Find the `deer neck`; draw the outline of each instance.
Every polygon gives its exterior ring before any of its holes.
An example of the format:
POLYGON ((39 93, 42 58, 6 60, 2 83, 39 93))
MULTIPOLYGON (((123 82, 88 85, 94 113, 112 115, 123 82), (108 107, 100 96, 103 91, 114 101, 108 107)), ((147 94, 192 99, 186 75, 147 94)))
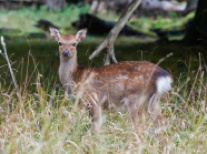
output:
POLYGON ((67 86, 72 84, 73 82, 74 84, 74 80, 73 78, 78 69, 77 58, 77 54, 74 55, 74 56, 69 59, 66 59, 62 57, 60 57, 60 62, 59 73, 59 77, 62 84, 62 85, 66 87, 67 86))

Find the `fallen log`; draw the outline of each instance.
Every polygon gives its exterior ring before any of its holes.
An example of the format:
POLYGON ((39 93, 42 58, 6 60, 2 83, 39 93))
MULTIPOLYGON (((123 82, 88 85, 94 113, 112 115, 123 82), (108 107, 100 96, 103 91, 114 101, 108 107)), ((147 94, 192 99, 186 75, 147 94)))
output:
MULTIPOLYGON (((112 28, 116 25, 116 22, 104 20, 99 18, 94 15, 90 14, 83 14, 79 16, 79 20, 72 23, 72 26, 79 30, 79 29, 86 28, 87 28, 89 34, 94 35, 105 35, 109 33, 112 28)), ((128 26, 124 26, 122 30, 120 31, 119 36, 130 36, 141 37, 147 35, 143 33, 135 30, 131 28, 128 26)))
POLYGON ((61 28, 55 25, 49 21, 42 19, 40 19, 35 26, 45 31, 49 31, 49 27, 56 28, 54 29, 59 29, 61 28))

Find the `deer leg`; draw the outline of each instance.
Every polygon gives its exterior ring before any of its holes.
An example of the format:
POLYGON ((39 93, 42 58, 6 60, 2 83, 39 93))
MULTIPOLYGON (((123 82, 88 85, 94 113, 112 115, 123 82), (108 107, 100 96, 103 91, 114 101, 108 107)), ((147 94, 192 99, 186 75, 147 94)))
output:
POLYGON ((65 85, 65 98, 68 100, 72 99, 72 102, 75 102, 75 100, 72 94, 72 90, 71 86, 67 85, 66 87, 65 85))
POLYGON ((129 113, 133 122, 134 126, 134 129, 137 130, 138 130, 138 123, 140 120, 141 115, 142 113, 143 105, 145 102, 145 97, 141 96, 141 97, 133 95, 132 95, 128 97, 128 107, 129 113))
POLYGON ((146 108, 149 114, 151 119, 153 120, 155 127, 158 127, 163 125, 164 123, 164 119, 161 113, 160 112, 160 96, 157 94, 153 94, 152 97, 151 97, 146 105, 146 108))
POLYGON ((87 100, 89 100, 88 106, 89 112, 89 114, 91 118, 91 129, 96 132, 98 132, 100 130, 101 124, 101 108, 98 101, 97 101, 96 97, 92 96, 88 96, 91 97, 87 100))
POLYGON ((138 111, 136 105, 135 105, 132 103, 128 103, 128 110, 132 120, 133 121, 134 129, 137 130, 137 126, 139 118, 138 115, 138 111))

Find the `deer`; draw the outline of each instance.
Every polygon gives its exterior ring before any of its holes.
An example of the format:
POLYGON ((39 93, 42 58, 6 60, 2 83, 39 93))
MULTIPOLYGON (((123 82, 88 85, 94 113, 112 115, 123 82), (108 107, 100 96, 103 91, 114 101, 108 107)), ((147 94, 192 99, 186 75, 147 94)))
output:
POLYGON ((160 100, 162 95, 171 89, 171 85, 173 80, 169 73, 157 65, 146 61, 125 61, 99 67, 79 67, 77 59, 77 44, 86 38, 87 29, 80 29, 75 35, 71 34, 61 34, 56 28, 50 28, 50 36, 59 43, 59 55, 60 59, 59 74, 60 81, 68 95, 72 95, 76 98, 80 98, 88 103, 88 108, 91 121, 91 129, 98 133, 101 127, 101 121, 102 109, 115 109, 122 111, 128 111, 133 123, 135 129, 137 129, 141 114, 143 110, 147 111, 155 124, 158 125, 162 122, 163 117, 160 111, 160 100), (71 91, 75 91, 74 95, 71 91))

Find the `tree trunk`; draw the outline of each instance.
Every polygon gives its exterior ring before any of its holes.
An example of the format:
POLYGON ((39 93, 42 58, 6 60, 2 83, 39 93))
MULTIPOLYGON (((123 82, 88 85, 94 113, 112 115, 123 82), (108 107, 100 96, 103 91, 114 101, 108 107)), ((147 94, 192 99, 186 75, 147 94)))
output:
POLYGON ((205 41, 206 43, 207 39, 207 10, 206 12, 207 4, 207 0, 199 0, 198 5, 195 16, 187 31, 186 35, 184 39, 184 41, 188 44, 193 44, 203 41, 201 42, 205 41))
POLYGON ((126 23, 129 19, 133 13, 141 3, 143 1, 141 0, 133 0, 127 8, 126 12, 122 14, 121 18, 119 20, 116 25, 112 28, 107 37, 98 47, 90 56, 89 58, 90 60, 97 56, 104 48, 107 48, 107 53, 106 53, 104 65, 106 65, 110 64, 110 59, 115 63, 117 62, 114 51, 114 43, 119 33, 125 25, 126 23))

